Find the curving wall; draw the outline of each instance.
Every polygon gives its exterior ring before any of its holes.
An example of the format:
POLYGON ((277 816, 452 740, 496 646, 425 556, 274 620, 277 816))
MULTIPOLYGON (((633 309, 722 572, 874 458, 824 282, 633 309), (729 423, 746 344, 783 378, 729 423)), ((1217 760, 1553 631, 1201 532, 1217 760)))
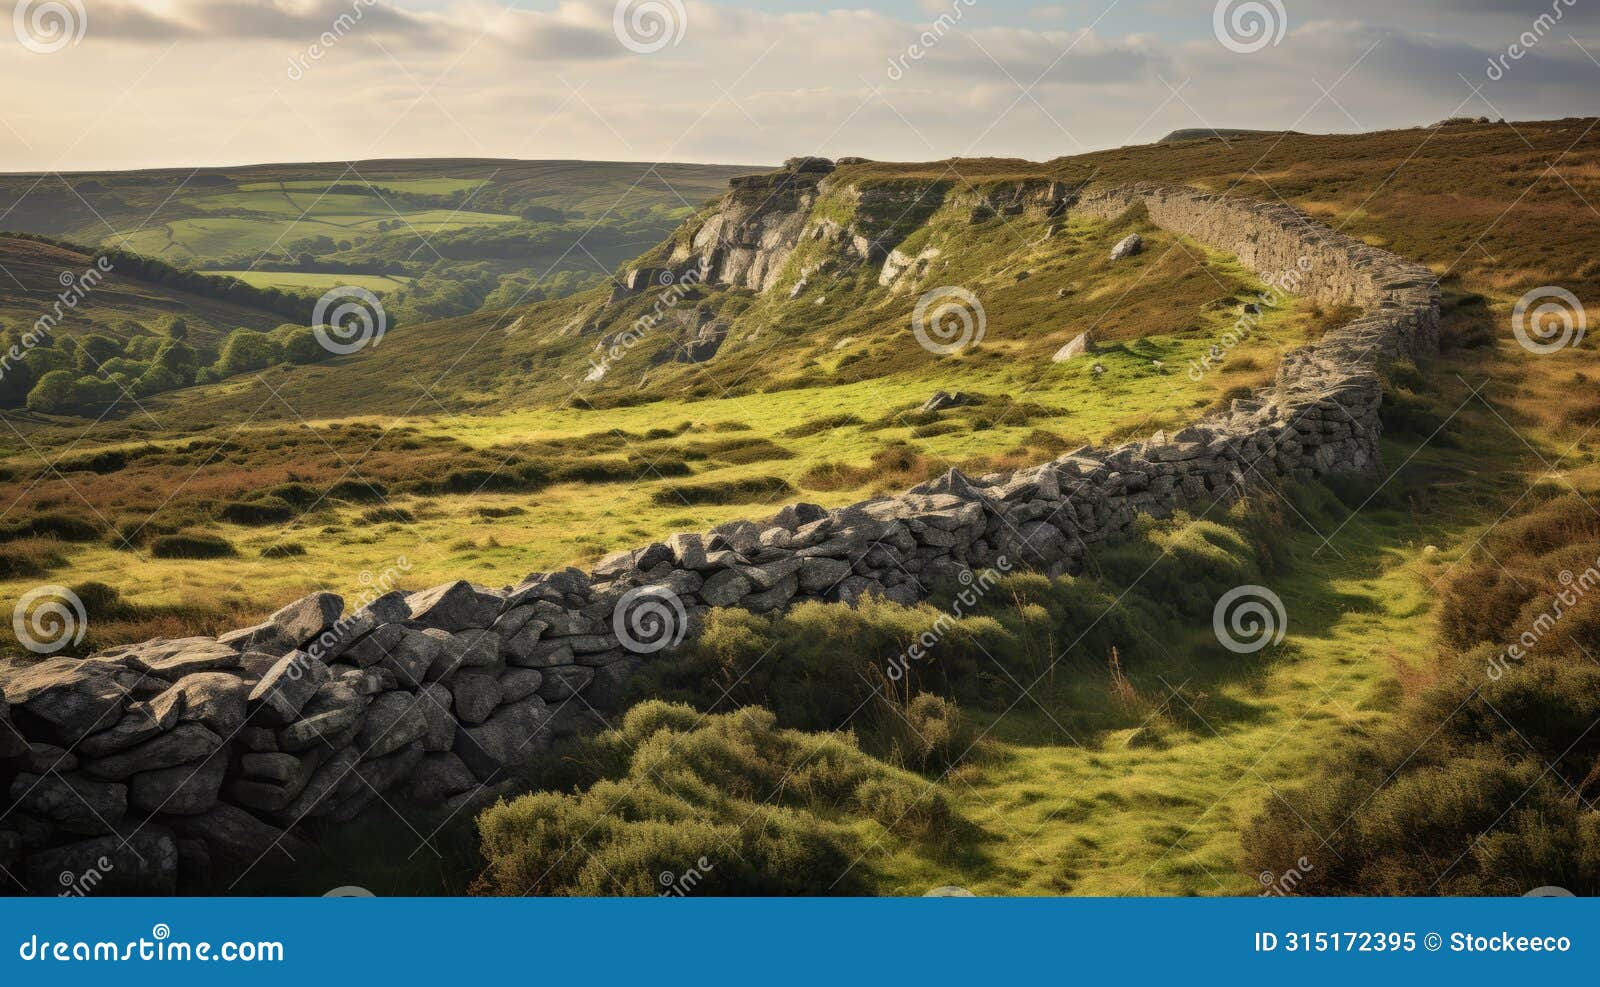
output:
POLYGON ((974 568, 1023 565, 1055 574, 1074 571, 1092 544, 1127 531, 1137 513, 1162 515, 1229 502, 1254 482, 1379 469, 1380 360, 1425 358, 1437 348, 1438 293, 1429 270, 1329 230, 1286 206, 1219 197, 1184 188, 1141 185, 1085 194, 1071 208, 1107 220, 1142 204, 1156 224, 1231 254, 1268 279, 1323 303, 1360 307, 1363 315, 1284 357, 1274 386, 1180 431, 1109 449, 1082 449, 1030 469, 972 479, 954 471, 905 493, 832 511, 798 503, 761 522, 741 521, 608 556, 592 570, 534 574, 516 587, 488 588, 463 581, 412 594, 390 593, 350 610, 336 594, 314 593, 253 626, 210 639, 157 640, 110 650, 90 658, 0 662, 0 863, 11 891, 55 894, 92 872, 97 894, 226 890, 240 875, 305 859, 304 820, 347 821, 381 800, 464 808, 505 778, 505 767, 564 733, 590 728, 642 662, 694 630, 712 606, 770 612, 810 598, 851 604, 872 593, 910 605, 936 583, 974 568))

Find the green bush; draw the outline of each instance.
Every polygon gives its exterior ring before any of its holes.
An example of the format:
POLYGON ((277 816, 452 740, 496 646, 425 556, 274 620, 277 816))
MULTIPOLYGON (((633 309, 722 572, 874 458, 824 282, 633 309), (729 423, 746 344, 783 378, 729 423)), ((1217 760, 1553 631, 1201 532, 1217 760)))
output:
POLYGON ((154 538, 150 544, 150 552, 155 558, 170 559, 214 559, 234 556, 236 552, 231 544, 219 536, 202 533, 177 533, 154 538))
POLYGON ((219 358, 212 368, 216 375, 223 378, 239 374, 261 370, 280 362, 284 359, 282 346, 262 332, 241 328, 230 333, 221 347, 219 358))
POLYGON ((496 804, 478 818, 486 867, 474 891, 494 895, 768 895, 859 894, 870 890, 871 864, 860 860, 869 845, 911 843, 939 851, 970 832, 943 794, 925 781, 865 755, 850 734, 802 732, 778 728, 773 714, 757 707, 704 717, 684 706, 649 701, 630 709, 617 729, 577 741, 532 763, 528 770, 545 784, 570 783, 580 789, 568 795, 547 791, 496 804))
POLYGON ((655 491, 652 496, 653 502, 660 506, 708 505, 739 504, 752 502, 767 503, 795 493, 794 488, 784 479, 772 475, 690 484, 667 484, 655 491))
POLYGON ((220 519, 236 524, 255 526, 280 523, 291 520, 295 515, 295 507, 283 499, 268 495, 253 500, 233 502, 224 505, 219 512, 220 519))

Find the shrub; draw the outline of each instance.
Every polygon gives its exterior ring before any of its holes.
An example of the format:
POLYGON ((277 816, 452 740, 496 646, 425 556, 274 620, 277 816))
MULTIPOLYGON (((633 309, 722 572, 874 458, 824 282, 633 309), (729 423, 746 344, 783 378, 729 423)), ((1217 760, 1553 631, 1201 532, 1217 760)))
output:
POLYGON ((296 543, 278 543, 264 548, 260 551, 261 558, 282 558, 304 556, 307 552, 303 546, 296 543))
POLYGON ((794 488, 782 478, 771 475, 694 484, 668 484, 655 491, 651 498, 657 505, 665 506, 736 504, 752 502, 769 502, 794 493, 794 488))
POLYGON ((165 559, 213 559, 233 556, 237 553, 231 544, 219 536, 203 533, 178 533, 156 537, 151 541, 150 550, 153 557, 165 559))
POLYGON ((284 357, 282 346, 262 332, 240 328, 230 333, 222 345, 219 357, 212 369, 218 377, 226 377, 264 369, 282 361, 284 357))
POLYGON ((100 536, 100 529, 85 519, 73 516, 50 513, 37 515, 8 526, 0 527, 0 541, 10 541, 28 538, 48 538, 68 542, 87 542, 97 540, 100 536))
POLYGON ((326 493, 327 499, 359 503, 382 501, 388 496, 388 490, 385 484, 362 480, 342 480, 329 487, 326 493))
POLYGON ((473 890, 486 895, 657 895, 672 890, 713 895, 861 894, 870 888, 870 864, 857 862, 866 848, 859 823, 873 819, 891 842, 946 841, 966 831, 942 792, 863 753, 848 733, 806 733, 778 728, 773 714, 757 707, 703 718, 690 708, 652 701, 633 707, 616 729, 571 744, 538 760, 527 770, 544 785, 558 780, 580 786, 573 794, 539 793, 496 804, 478 818, 487 867, 473 890))
POLYGON ((281 523, 291 520, 295 515, 295 509, 291 504, 280 498, 268 495, 253 500, 233 502, 224 505, 219 512, 220 519, 236 524, 256 526, 281 523))

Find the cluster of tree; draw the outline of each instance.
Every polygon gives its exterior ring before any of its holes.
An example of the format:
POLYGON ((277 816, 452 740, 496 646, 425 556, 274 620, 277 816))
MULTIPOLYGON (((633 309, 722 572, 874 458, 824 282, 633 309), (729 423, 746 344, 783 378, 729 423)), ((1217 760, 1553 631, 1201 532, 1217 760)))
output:
POLYGON ((143 396, 186 386, 194 381, 201 360, 187 340, 187 324, 176 318, 158 335, 131 321, 118 327, 124 338, 94 331, 77 337, 31 333, 9 328, 0 329, 0 355, 4 364, 0 377, 0 407, 25 407, 48 414, 99 412, 124 395, 143 396))
POLYGON ((96 331, 78 336, 45 335, 27 348, 22 331, 0 327, 0 352, 5 362, 0 368, 0 407, 21 407, 44 414, 100 414, 117 401, 128 396, 136 398, 261 370, 280 363, 312 364, 332 357, 311 328, 301 324, 284 324, 269 333, 238 327, 225 338, 214 361, 208 364, 188 341, 187 322, 177 317, 158 334, 130 321, 116 327, 117 336, 96 331))

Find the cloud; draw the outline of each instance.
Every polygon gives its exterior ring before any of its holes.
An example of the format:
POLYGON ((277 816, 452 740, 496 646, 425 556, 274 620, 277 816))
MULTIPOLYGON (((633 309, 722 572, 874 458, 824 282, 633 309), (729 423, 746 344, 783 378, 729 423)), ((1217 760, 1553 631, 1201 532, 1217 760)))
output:
POLYGON ((1515 36, 1495 4, 1469 0, 1451 18, 1442 2, 1391 4, 1353 0, 1335 18, 1303 0, 1285 0, 1291 23, 1281 43, 1247 55, 1228 50, 1211 33, 1210 4, 1163 7, 1169 0, 1125 0, 1124 29, 1088 25, 1094 11, 1067 4, 1048 21, 996 16, 980 1, 940 28, 910 4, 897 16, 860 6, 826 10, 756 9, 708 0, 684 0, 683 33, 649 54, 629 49, 613 28, 614 0, 564 0, 536 10, 511 9, 489 0, 437 0, 408 8, 364 0, 95 0, 83 44, 46 56, 0 59, 0 79, 15 92, 50 92, 50 98, 15 100, 0 111, 8 131, 26 139, 4 145, 4 167, 14 170, 415 156, 481 156, 775 162, 799 152, 925 160, 967 154, 1041 158, 1156 138, 1179 127, 1253 127, 1343 131, 1428 123, 1452 113, 1529 118, 1591 112, 1600 71, 1562 31, 1554 31, 1493 83, 1484 70, 1515 36), (1159 22, 1160 36, 1127 31, 1159 22))

